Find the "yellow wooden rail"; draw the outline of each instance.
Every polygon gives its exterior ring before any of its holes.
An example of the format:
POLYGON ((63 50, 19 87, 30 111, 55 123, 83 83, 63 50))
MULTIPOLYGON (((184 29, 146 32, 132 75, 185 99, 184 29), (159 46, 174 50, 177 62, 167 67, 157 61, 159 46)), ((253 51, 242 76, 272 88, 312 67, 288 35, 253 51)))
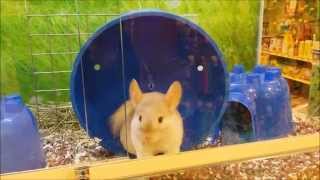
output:
MULTIPOLYGON (((320 136, 318 132, 316 134, 277 139, 243 144, 226 146, 214 148, 210 148, 192 151, 184 152, 174 155, 170 155, 160 156, 142 159, 130 160, 125 160, 95 164, 90 164, 89 171, 89 179, 114 179, 152 175, 153 174, 163 173, 183 169, 221 163, 227 163, 247 160, 259 158, 263 158, 288 155, 289 154, 306 152, 319 150, 320 146, 320 136)), ((76 167, 64 166, 66 167, 52 168, 48 169, 3 175, 1 176, 0 180, 17 179, 60 179, 77 179, 76 171, 76 167)))
POLYGON ((60 180, 58 179, 72 180, 77 179, 74 169, 74 167, 70 166, 61 166, 59 167, 51 168, 35 170, 22 172, 13 173, 2 175, 0 176, 0 180, 18 180, 22 179, 27 180, 60 180))

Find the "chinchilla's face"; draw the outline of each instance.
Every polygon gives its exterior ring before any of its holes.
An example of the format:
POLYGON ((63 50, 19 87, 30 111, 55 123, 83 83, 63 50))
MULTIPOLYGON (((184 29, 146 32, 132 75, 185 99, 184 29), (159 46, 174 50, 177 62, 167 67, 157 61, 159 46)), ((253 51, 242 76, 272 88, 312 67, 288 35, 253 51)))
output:
POLYGON ((164 129, 175 124, 175 120, 174 117, 177 110, 175 109, 171 109, 166 101, 164 94, 154 92, 152 93, 146 93, 144 94, 142 99, 136 107, 135 112, 135 114, 133 118, 133 121, 137 128, 142 131, 146 133, 154 131, 156 131, 164 129))
POLYGON ((177 106, 179 105, 182 94, 182 88, 180 83, 176 81, 171 84, 166 94, 158 93, 160 92, 143 93, 140 88, 138 84, 135 80, 132 80, 129 89, 130 97, 130 101, 135 108, 135 114, 132 121, 133 128, 137 128, 144 132, 150 132, 156 130, 164 129, 169 126, 173 126, 177 123, 175 121, 177 110, 177 106))

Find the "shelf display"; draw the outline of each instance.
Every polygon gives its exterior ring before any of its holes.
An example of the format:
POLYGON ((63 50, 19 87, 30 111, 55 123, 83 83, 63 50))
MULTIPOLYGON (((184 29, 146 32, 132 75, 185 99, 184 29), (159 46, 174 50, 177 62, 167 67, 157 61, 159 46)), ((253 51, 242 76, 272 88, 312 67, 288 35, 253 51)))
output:
MULTIPOLYGON (((297 87, 296 84, 300 84, 302 91, 306 92, 305 89, 310 89, 311 84, 314 83, 314 75, 312 75, 312 69, 319 66, 320 48, 320 32, 318 27, 320 26, 320 18, 317 14, 319 11, 319 1, 313 0, 286 0, 280 1, 274 0, 276 1, 264 1, 263 23, 261 47, 261 55, 259 61, 260 64, 276 66, 282 69, 283 75, 290 83, 297 87)), ((309 95, 308 90, 305 96, 309 95)))

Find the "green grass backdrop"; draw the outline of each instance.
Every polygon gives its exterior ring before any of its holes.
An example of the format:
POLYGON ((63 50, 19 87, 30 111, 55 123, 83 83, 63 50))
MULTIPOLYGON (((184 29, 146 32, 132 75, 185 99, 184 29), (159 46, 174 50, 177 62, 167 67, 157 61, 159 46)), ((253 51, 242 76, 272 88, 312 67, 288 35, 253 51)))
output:
MULTIPOLYGON (((75 16, 27 17, 26 14, 47 14, 76 13, 78 8, 80 13, 86 14, 109 13, 119 14, 130 11, 147 8, 159 9, 181 15, 186 14, 193 14, 197 16, 189 18, 204 29, 217 43, 224 56, 229 70, 235 62, 244 64, 247 69, 251 68, 256 62, 256 54, 258 27, 260 0, 156 0, 78 0, 78 7, 74 0, 27 0, 26 3, 21 0, 1 0, 1 95, 6 95, 15 92, 22 94, 26 102, 31 103, 34 99, 33 89, 65 89, 69 88, 69 72, 53 74, 41 74, 35 75, 30 72, 35 71, 70 71, 76 54, 36 55, 32 58, 31 54, 57 52, 77 52, 80 48, 77 35, 78 31, 77 27, 79 23, 81 33, 95 32, 100 27, 115 17, 113 16, 81 16, 79 19, 75 16), (29 34, 36 34, 38 33, 71 34, 67 36, 29 36, 29 34)), ((39 92, 37 94, 41 103, 60 103, 69 101, 69 91, 61 91, 59 92, 39 92)), ((80 39, 82 45, 86 41, 89 35, 83 34, 80 39)))

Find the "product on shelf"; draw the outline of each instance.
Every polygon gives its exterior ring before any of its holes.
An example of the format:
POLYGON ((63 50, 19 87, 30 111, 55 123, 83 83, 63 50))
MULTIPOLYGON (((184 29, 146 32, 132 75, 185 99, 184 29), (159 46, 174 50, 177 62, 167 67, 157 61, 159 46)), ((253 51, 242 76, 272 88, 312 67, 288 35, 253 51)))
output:
POLYGON ((301 19, 299 19, 297 24, 296 26, 297 30, 296 39, 298 41, 304 41, 304 27, 303 20, 301 19))
POLYGON ((263 22, 263 34, 269 34, 269 23, 267 22, 263 22))
POLYGON ((282 38, 277 38, 276 41, 276 47, 275 51, 278 53, 281 53, 283 49, 283 43, 284 39, 282 38))
POLYGON ((262 54, 260 58, 261 65, 262 64, 268 64, 270 55, 266 54, 262 54))
POLYGON ((303 57, 307 59, 312 59, 312 40, 306 40, 304 46, 304 56, 303 57))
POLYGON ((295 73, 299 73, 300 68, 298 66, 297 62, 293 61, 282 61, 281 64, 282 69, 283 73, 283 74, 293 77, 295 76, 295 73))
POLYGON ((307 40, 311 40, 312 38, 313 33, 312 32, 312 27, 310 23, 311 22, 309 22, 306 20, 304 20, 304 39, 307 40))
POLYGON ((291 68, 290 66, 289 74, 288 75, 295 78, 299 78, 299 75, 301 71, 301 68, 298 66, 292 66, 291 68))
POLYGON ((313 56, 313 60, 314 64, 319 64, 320 58, 320 49, 316 50, 317 49, 313 49, 312 54, 313 56))
POLYGON ((262 43, 262 47, 264 50, 268 50, 270 46, 270 42, 271 38, 269 37, 264 37, 262 43))
POLYGON ((283 73, 287 75, 287 73, 288 75, 290 70, 289 66, 282 66, 282 69, 283 73))
POLYGON ((304 67, 303 69, 302 67, 299 75, 299 78, 306 80, 310 80, 311 78, 311 73, 310 69, 304 67))
POLYGON ((279 66, 278 60, 276 59, 270 59, 270 61, 269 65, 274 66, 279 66))
POLYGON ((284 37, 282 43, 281 53, 284 55, 293 56, 293 52, 294 52, 293 50, 294 46, 294 42, 293 37, 291 32, 286 32, 284 35, 284 37))
POLYGON ((270 42, 269 51, 273 51, 273 52, 277 50, 277 38, 274 37, 270 39, 270 42))
POLYGON ((304 41, 299 41, 298 45, 299 43, 298 48, 298 57, 299 57, 303 58, 304 56, 304 41))
POLYGON ((315 37, 315 33, 314 35, 312 47, 312 59, 315 64, 318 64, 320 60, 320 41, 317 41, 315 37))
POLYGON ((305 1, 300 0, 299 2, 298 0, 297 9, 297 13, 300 15, 304 13, 305 7, 305 1))
POLYGON ((317 41, 315 37, 315 35, 314 35, 312 47, 313 50, 320 50, 320 41, 317 41))
POLYGON ((286 0, 285 11, 288 15, 289 16, 294 16, 296 12, 297 4, 297 0, 286 0))

